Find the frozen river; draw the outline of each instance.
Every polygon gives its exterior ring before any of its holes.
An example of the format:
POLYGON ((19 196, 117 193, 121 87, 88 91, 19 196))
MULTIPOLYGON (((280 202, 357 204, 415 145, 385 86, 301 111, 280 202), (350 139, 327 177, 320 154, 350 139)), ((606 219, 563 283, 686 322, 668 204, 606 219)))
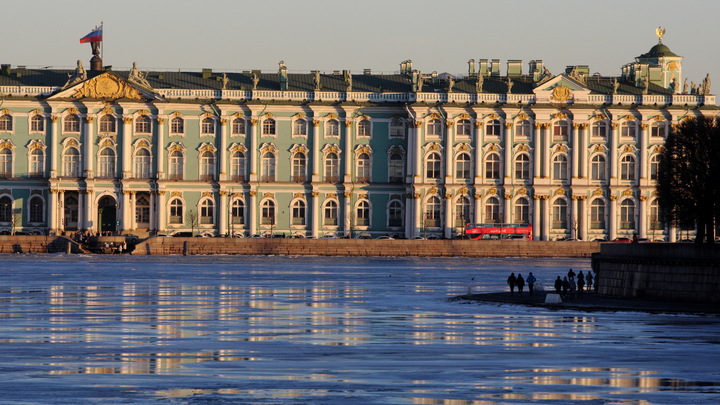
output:
POLYGON ((509 272, 533 273, 546 284, 569 269, 588 271, 590 260, 365 258, 46 256, 0 256, 0 404, 92 403, 237 404, 418 404, 558 403, 629 404, 720 403, 720 317, 710 316, 575 311, 451 301, 447 298, 471 291, 500 291, 509 272))

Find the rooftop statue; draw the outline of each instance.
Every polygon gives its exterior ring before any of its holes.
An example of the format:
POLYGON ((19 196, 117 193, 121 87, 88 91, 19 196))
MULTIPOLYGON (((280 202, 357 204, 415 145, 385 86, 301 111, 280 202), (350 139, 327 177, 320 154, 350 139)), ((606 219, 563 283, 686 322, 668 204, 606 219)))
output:
POLYGON ((147 74, 143 74, 137 66, 137 62, 133 62, 133 66, 130 71, 128 79, 136 83, 146 87, 151 87, 146 78, 147 74))
POLYGON ((66 88, 76 83, 83 81, 87 79, 87 73, 83 66, 81 60, 77 60, 77 66, 73 74, 68 74, 68 80, 62 88, 66 88))

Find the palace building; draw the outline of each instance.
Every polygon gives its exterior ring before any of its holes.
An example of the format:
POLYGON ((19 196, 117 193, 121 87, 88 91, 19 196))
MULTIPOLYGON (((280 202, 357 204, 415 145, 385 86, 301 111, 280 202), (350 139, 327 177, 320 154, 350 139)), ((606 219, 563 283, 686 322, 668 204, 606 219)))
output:
POLYGON ((592 73, 588 66, 570 66, 560 74, 551 74, 541 60, 530 61, 526 73, 520 60, 469 60, 466 75, 423 73, 404 60, 396 74, 341 71, 294 74, 281 61, 277 72, 215 72, 208 68, 198 72, 118 71, 103 66, 96 53, 87 72, 80 61, 76 70, 34 69, 2 64, 0 75, 0 231, 57 234, 80 230, 142 235, 188 231, 215 236, 281 233, 302 236, 375 234, 379 235, 455 237, 462 234, 466 223, 531 223, 535 240, 579 239, 588 240, 633 237, 673 241, 678 233, 660 220, 655 188, 659 153, 669 130, 684 118, 718 114, 708 75, 698 86, 683 76, 683 59, 663 44, 660 30, 658 44, 621 68, 618 76, 610 77, 592 73))

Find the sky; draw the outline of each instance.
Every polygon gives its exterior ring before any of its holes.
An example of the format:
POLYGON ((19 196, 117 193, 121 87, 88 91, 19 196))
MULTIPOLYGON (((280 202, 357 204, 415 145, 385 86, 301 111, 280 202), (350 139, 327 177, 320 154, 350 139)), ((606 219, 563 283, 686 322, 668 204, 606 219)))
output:
POLYGON ((257 69, 267 72, 277 71, 279 61, 284 60, 290 72, 349 70, 358 74, 364 69, 388 73, 398 71, 400 62, 411 58, 414 68, 426 73, 434 71, 465 75, 469 59, 500 59, 504 75, 507 59, 521 59, 526 73, 529 60, 541 59, 554 75, 560 73, 569 65, 589 65, 591 73, 619 76, 621 67, 657 44, 655 28, 662 26, 667 30, 662 42, 674 52, 684 57, 684 77, 699 83, 707 73, 720 82, 720 55, 718 51, 720 0, 597 0, 493 0, 363 0, 268 0, 264 1, 234 0, 126 0, 120 1, 36 0, 32 2, 14 1, 3 5, 4 22, 1 26, 0 62, 30 67, 73 68, 78 58, 88 65, 91 53, 89 44, 80 44, 79 39, 104 22, 104 64, 119 70, 127 69, 136 61, 140 70, 195 70, 210 68, 217 72, 234 72, 257 69))

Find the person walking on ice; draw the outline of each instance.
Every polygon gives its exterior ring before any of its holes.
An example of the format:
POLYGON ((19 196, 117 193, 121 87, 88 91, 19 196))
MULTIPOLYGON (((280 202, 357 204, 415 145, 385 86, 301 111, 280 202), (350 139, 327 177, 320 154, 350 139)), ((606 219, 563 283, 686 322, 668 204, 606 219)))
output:
POLYGON ((509 285, 511 294, 511 296, 514 292, 515 287, 517 280, 513 272, 507 279, 507 284, 509 285))
POLYGON ((537 280, 535 276, 534 276, 532 272, 531 271, 526 279, 526 280, 528 287, 530 296, 531 295, 533 295, 534 291, 534 284, 537 280))

